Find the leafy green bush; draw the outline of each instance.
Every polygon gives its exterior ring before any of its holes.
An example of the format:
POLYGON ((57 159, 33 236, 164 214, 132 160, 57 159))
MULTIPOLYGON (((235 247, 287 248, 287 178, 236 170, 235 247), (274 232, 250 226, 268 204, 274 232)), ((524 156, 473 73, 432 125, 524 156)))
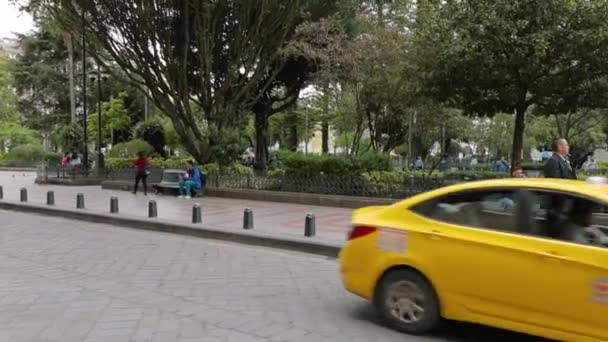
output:
POLYGON ((370 151, 362 154, 358 156, 354 157, 354 161, 355 167, 359 170, 363 172, 372 171, 387 171, 391 170, 391 159, 389 155, 385 153, 374 152, 370 151))
POLYGON ((353 157, 326 155, 315 155, 317 154, 306 155, 302 153, 287 151, 280 151, 277 154, 281 167, 287 175, 312 176, 323 174, 328 175, 359 175, 364 172, 377 171, 386 171, 390 170, 390 157, 387 155, 373 152, 353 157))
POLYGON ((267 171, 266 176, 270 178, 281 178, 285 176, 286 172, 284 169, 279 168, 275 168, 267 171))
POLYGON ((467 181, 476 180, 488 179, 509 178, 511 174, 502 172, 480 171, 452 171, 445 173, 444 178, 467 181))
POLYGON ((164 128, 162 124, 159 121, 153 120, 152 121, 144 122, 139 123, 135 128, 134 134, 136 139, 140 139, 148 143, 154 150, 158 155, 165 156, 165 152, 166 138, 164 128))
POLYGON ((57 139, 57 143, 63 151, 73 153, 82 153, 83 148, 84 134, 81 126, 77 123, 73 123, 60 128, 56 133, 57 139))
POLYGON ((51 166, 58 165, 61 158, 62 157, 61 154, 50 152, 46 152, 43 159, 46 163, 46 164, 51 166))
POLYGON ((247 166, 243 165, 239 163, 234 163, 230 165, 231 166, 221 168, 221 171, 225 171, 225 172, 237 175, 252 175, 253 173, 253 169, 247 166))
POLYGON ((139 152, 143 152, 147 155, 154 153, 154 149, 151 145, 144 141, 139 139, 131 141, 114 145, 112 149, 108 152, 108 157, 121 158, 132 158, 136 157, 139 152))
POLYGON ((13 166, 32 166, 37 163, 44 161, 46 153, 44 149, 41 145, 35 144, 25 144, 23 145, 19 145, 15 147, 10 150, 7 156, 7 161, 8 165, 13 166))
POLYGON ((544 169, 544 163, 524 163, 523 162, 522 167, 525 171, 543 171, 544 169))

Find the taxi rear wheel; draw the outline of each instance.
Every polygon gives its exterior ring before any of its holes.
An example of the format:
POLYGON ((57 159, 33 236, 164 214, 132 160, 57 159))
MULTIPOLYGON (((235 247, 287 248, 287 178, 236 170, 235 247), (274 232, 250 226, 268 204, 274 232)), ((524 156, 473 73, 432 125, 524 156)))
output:
POLYGON ((387 274, 382 280, 378 288, 378 294, 376 298, 376 305, 379 310, 382 317, 389 325, 398 330, 409 334, 420 335, 428 333, 437 327, 441 320, 440 314, 439 303, 436 293, 428 281, 422 276, 416 272, 408 270, 398 270, 387 274))

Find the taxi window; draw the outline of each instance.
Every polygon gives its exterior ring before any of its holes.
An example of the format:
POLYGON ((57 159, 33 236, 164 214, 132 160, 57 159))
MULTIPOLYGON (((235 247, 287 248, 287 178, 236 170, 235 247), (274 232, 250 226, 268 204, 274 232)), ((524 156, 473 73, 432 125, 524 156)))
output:
POLYGON ((516 231, 515 209, 517 198, 513 190, 507 189, 500 189, 498 190, 490 190, 466 192, 448 195, 422 204, 412 209, 415 212, 423 216, 439 221, 450 223, 457 225, 503 231, 516 231))
POLYGON ((608 247, 608 215, 605 205, 589 199, 568 194, 551 192, 537 191, 534 194, 534 204, 538 209, 535 214, 535 220, 537 225, 540 237, 555 239, 578 244, 591 245, 598 247, 608 247))

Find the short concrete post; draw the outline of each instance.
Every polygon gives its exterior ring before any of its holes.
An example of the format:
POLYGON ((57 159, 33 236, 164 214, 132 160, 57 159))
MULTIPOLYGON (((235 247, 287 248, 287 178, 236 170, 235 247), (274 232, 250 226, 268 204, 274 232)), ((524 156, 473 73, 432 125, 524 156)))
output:
POLYGON ((79 193, 76 198, 76 208, 79 209, 83 209, 85 208, 85 204, 84 195, 85 194, 79 193))
POLYGON ((27 190, 26 188, 21 188, 20 193, 20 202, 26 202, 28 201, 28 197, 27 190))
POLYGON ((248 208, 244 210, 243 225, 243 229, 248 230, 250 230, 254 228, 254 221, 253 210, 249 208, 248 208))
POLYGON ((115 213, 113 214, 119 213, 119 205, 118 198, 113 196, 113 197, 110 198, 110 213, 115 213))
POLYGON ((304 233, 305 237, 314 237, 316 234, 316 220, 314 215, 309 213, 306 217, 305 222, 305 226, 304 233))
POLYGON ((3 188, 4 187, 0 186, 0 200, 3 199, 3 188))
POLYGON ((149 201, 148 210, 148 217, 151 218, 156 218, 158 215, 157 202, 153 200, 151 200, 149 201))
POLYGON ((51 206, 55 205, 55 199, 54 192, 52 191, 48 191, 47 194, 47 205, 51 206))
POLYGON ((192 209, 192 223, 201 223, 202 221, 202 212, 201 208, 199 204, 195 204, 192 209))

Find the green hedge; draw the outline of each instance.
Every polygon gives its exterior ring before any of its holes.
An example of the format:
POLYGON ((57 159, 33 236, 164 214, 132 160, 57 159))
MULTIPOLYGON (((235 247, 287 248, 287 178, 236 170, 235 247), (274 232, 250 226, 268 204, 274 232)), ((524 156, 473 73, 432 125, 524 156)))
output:
MULTIPOLYGON (((150 164, 152 167, 167 168, 176 168, 180 169, 183 168, 188 158, 173 158, 169 159, 155 158, 150 158, 150 164)), ((133 163, 135 158, 114 158, 110 157, 105 159, 105 163, 106 167, 113 168, 128 168, 133 167, 133 163)))
POLYGON ((284 170, 287 175, 310 176, 323 174, 328 175, 351 175, 374 171, 387 171, 391 170, 391 162, 390 157, 386 154, 370 152, 357 156, 350 157, 342 156, 310 154, 308 155, 302 153, 286 151, 281 151, 277 153, 279 168, 284 170))
MULTIPOLYGON (((215 173, 221 171, 225 173, 229 173, 241 175, 253 174, 253 170, 246 166, 236 163, 229 166, 224 166, 220 167, 217 163, 211 163, 200 166, 201 170, 210 173, 215 173)), ((150 166, 155 168, 176 169, 184 169, 186 163, 189 158, 172 158, 168 159, 156 158, 150 158, 150 166)), ((132 168, 135 158, 107 158, 104 165, 108 168, 118 168, 116 169, 132 168)))

